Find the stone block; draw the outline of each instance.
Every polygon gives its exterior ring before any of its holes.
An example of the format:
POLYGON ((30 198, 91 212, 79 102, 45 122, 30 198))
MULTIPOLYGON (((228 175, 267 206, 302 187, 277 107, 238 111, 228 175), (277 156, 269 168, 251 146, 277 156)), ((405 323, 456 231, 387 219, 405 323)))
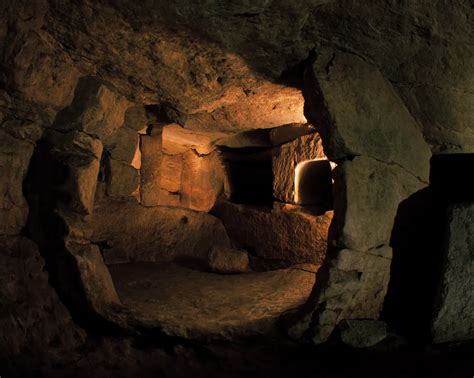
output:
POLYGON ((162 159, 162 137, 161 133, 154 129, 150 135, 143 135, 140 137, 141 141, 141 151, 142 157, 141 161, 140 178, 141 180, 140 184, 141 202, 143 206, 156 206, 160 204, 160 183, 162 159))
POLYGON ((364 155, 383 162, 397 164, 427 183, 429 175, 430 148, 424 139, 420 128, 389 81, 385 79, 379 70, 355 55, 337 52, 332 58, 329 64, 320 58, 306 74, 305 87, 306 99, 305 110, 309 121, 318 126, 318 130, 324 137, 326 154, 333 161, 356 155, 364 155))
POLYGON ((249 258, 247 252, 231 248, 217 247, 213 247, 209 254, 209 261, 208 261, 210 270, 217 273, 229 274, 238 273, 246 273, 249 269, 249 258))
POLYGON ((61 208, 86 215, 92 212, 96 189, 100 163, 103 147, 100 141, 83 132, 77 131, 72 131, 67 133, 49 132, 46 138, 52 146, 52 154, 57 163, 62 164, 64 168, 68 173, 64 176, 65 181, 60 189, 70 200, 61 202, 61 208))
POLYGON ((108 164, 107 187, 107 194, 111 197, 128 197, 133 195, 139 187, 140 179, 139 172, 135 168, 130 165, 110 158, 108 164))
POLYGON ((340 248, 348 248, 362 251, 366 251, 389 242, 399 204, 411 195, 427 186, 414 176, 399 167, 383 163, 367 157, 357 157, 350 161, 346 161, 338 166, 333 172, 334 176, 334 197, 335 214, 332 238, 336 238, 332 242, 340 248))
POLYGON ((433 325, 433 340, 438 343, 474 340, 474 203, 465 203, 455 205, 449 208, 446 241, 444 251, 442 273, 435 310, 433 325))
POLYGON ((355 348, 365 348, 374 346, 386 338, 387 334, 387 328, 385 322, 373 320, 345 320, 338 325, 342 342, 345 344, 355 348))
POLYGON ((206 156, 199 156, 193 151, 188 151, 183 156, 183 165, 181 179, 181 186, 179 190, 180 196, 180 202, 181 206, 195 210, 208 212, 214 205, 218 197, 223 190, 224 180, 223 168, 219 159, 216 153, 212 153, 206 156))
POLYGON ((311 263, 320 265, 326 255, 328 230, 332 217, 331 211, 321 216, 312 215, 299 211, 288 211, 279 208, 271 209, 265 207, 247 206, 219 200, 212 212, 222 220, 230 237, 236 246, 250 252, 255 256, 262 259, 282 261, 287 266, 300 263, 311 263))
POLYGON ((98 314, 104 314, 108 309, 107 307, 111 305, 120 305, 120 301, 109 272, 104 262, 98 246, 68 238, 65 244, 67 251, 71 254, 73 262, 78 273, 77 281, 79 282, 89 305, 91 306, 93 311, 98 314))
POLYGON ((124 122, 125 112, 131 104, 123 97, 116 94, 103 83, 95 77, 85 76, 78 81, 75 91, 74 98, 70 106, 59 112, 54 123, 53 127, 62 130, 79 130, 98 138, 105 142, 124 122))
POLYGON ((183 158, 181 154, 177 155, 173 155, 163 154, 161 164, 160 187, 164 190, 174 193, 179 193, 181 186, 181 179, 183 163, 183 158))
POLYGON ((92 230, 92 242, 107 242, 106 254, 109 263, 117 259, 136 261, 169 262, 183 257, 197 259, 206 264, 210 249, 214 246, 230 247, 230 242, 225 229, 220 220, 209 214, 185 209, 160 206, 154 207, 143 207, 132 199, 126 200, 108 200, 97 205, 90 220, 90 226, 92 230), (122 221, 116 222, 110 222, 110 214, 122 221))

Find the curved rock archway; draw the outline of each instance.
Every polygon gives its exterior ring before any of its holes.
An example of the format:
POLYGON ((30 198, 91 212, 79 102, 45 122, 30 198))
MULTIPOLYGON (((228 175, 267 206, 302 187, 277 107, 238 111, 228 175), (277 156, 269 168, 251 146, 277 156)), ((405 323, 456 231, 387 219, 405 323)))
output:
MULTIPOLYGON (((440 284, 435 309, 429 299, 423 301, 423 311, 408 328, 423 327, 437 343, 472 339, 471 297, 471 197, 462 197, 467 204, 450 203, 449 216, 444 216, 429 173, 429 160, 473 153, 473 8, 470 0, 428 3, 423 1, 384 1, 368 4, 353 0, 239 1, 227 5, 217 0, 193 1, 162 0, 132 1, 5 0, 0 5, 0 258, 0 364, 30 376, 34 366, 46 375, 54 368, 81 367, 84 347, 99 348, 121 368, 129 363, 122 348, 113 353, 87 336, 104 335, 135 336, 148 327, 134 323, 107 265, 165 257, 189 265, 213 255, 213 269, 239 274, 252 269, 265 271, 272 286, 286 281, 273 272, 286 269, 295 286, 305 286, 304 296, 295 289, 292 306, 284 303, 284 289, 253 296, 266 303, 267 293, 279 303, 287 333, 295 340, 320 344, 356 329, 383 334, 385 325, 378 321, 392 270, 391 295, 407 270, 415 286, 419 275, 416 269, 399 269, 413 262, 407 256, 391 258, 396 251, 422 249, 431 266, 428 278, 406 302, 389 299, 385 312, 401 303, 414 304, 417 295, 440 284), (333 163, 334 217, 327 206, 297 205, 294 195, 295 168, 302 161, 321 158, 323 154, 333 163), (293 311, 310 293, 315 270, 321 265, 313 291, 301 311, 293 311), (421 233, 423 239, 406 247, 418 233, 417 222, 426 222, 421 233), (426 249, 436 243, 436 256, 426 249), (67 349, 67 358, 53 358, 67 349), (428 224, 430 213, 440 218, 428 224)), ((151 334, 161 341, 165 331, 156 326, 151 334)), ((410 323, 414 317, 406 310, 399 324, 410 323)), ((409 283, 396 295, 403 296, 410 291, 409 283)), ((423 268, 425 261, 419 256, 417 266, 423 268)))

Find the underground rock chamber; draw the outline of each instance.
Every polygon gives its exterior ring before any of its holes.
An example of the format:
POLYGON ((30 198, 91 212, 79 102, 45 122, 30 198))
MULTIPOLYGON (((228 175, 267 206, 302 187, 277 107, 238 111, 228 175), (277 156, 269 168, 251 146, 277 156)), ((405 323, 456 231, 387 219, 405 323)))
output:
POLYGON ((357 57, 342 53, 319 59, 305 67, 303 95, 299 89, 272 83, 262 84, 261 95, 256 94, 258 106, 270 111, 258 113, 261 128, 250 118, 253 101, 225 110, 226 125, 220 128, 208 123, 219 115, 198 114, 173 122, 165 105, 134 105, 97 78, 86 76, 79 80, 71 103, 57 114, 52 127, 44 132, 35 149, 23 188, 31 210, 25 233, 38 244, 54 287, 78 324, 99 333, 153 335, 192 340, 235 340, 258 336, 279 336, 279 324, 290 339, 322 345, 335 335, 354 347, 370 347, 386 338, 387 326, 380 320, 385 300, 391 276, 398 277, 391 259, 398 249, 392 236, 396 218, 405 201, 429 185, 429 149, 409 111, 377 69, 357 57), (352 104, 364 103, 364 113, 352 104))
MULTIPOLYGON (((103 98, 110 95, 107 88, 92 78, 84 78, 78 87, 72 104, 57 115, 54 129, 45 134, 34 154, 25 185, 28 200, 32 209, 27 229, 39 245, 47 264, 52 283, 79 323, 97 329, 106 328, 144 334, 158 332, 166 336, 197 340, 233 340, 256 336, 278 337, 277 322, 283 314, 297 310, 307 301, 315 283, 316 274, 326 255, 328 230, 332 217, 332 176, 331 167, 323 151, 321 138, 313 126, 306 123, 292 123, 245 131, 229 132, 190 129, 160 119, 160 109, 155 106, 136 106, 124 110, 123 124, 95 129, 92 121, 87 134, 71 130, 75 122, 83 122, 101 110, 103 98), (300 170, 301 163, 319 163, 318 169, 300 170)), ((287 107, 293 110, 295 121, 303 120, 302 98, 295 89, 287 107)), ((113 113, 121 100, 115 100, 113 113)))
POLYGON ((472 130, 472 5, 469 0, 437 2, 283 1, 107 1, 5 0, 0 5, 0 376, 120 376, 287 376, 472 376, 472 351, 466 345, 474 339, 472 261, 474 222, 470 178, 474 142, 472 130))
MULTIPOLYGON (((133 200, 117 203, 105 196, 97 202, 91 221, 93 242, 103 246, 102 252, 120 298, 135 323, 146 329, 159 329, 169 336, 206 340, 221 339, 232 340, 260 335, 274 337, 277 333, 276 322, 284 312, 293 311, 306 302, 315 282, 315 275, 325 255, 331 213, 325 213, 332 208, 330 192, 320 196, 319 201, 305 207, 296 205, 296 201, 278 201, 279 197, 285 198, 278 190, 277 175, 285 184, 287 198, 294 197, 295 161, 323 155, 320 138, 309 125, 297 124, 270 129, 246 132, 245 138, 260 138, 259 146, 247 147, 244 140, 237 148, 234 141, 242 138, 241 134, 215 140, 211 132, 196 136, 176 125, 152 128, 147 135, 141 136, 141 157, 155 176, 150 179, 148 168, 141 170, 142 195, 159 205, 144 208, 133 200), (153 157, 147 156, 147 142, 161 137, 161 151, 153 150, 153 157), (110 225, 106 214, 119 214, 129 225, 110 225), (159 153, 160 168, 150 162, 159 153), (275 135, 284 134, 277 144, 271 142, 275 135), (295 145, 306 151, 290 150, 295 145), (155 189, 145 189, 151 183, 155 189), (159 193, 154 192, 159 185, 159 193)), ((312 179, 321 181, 321 188, 332 191, 326 184, 332 175, 330 170, 324 179, 316 175, 312 179)))

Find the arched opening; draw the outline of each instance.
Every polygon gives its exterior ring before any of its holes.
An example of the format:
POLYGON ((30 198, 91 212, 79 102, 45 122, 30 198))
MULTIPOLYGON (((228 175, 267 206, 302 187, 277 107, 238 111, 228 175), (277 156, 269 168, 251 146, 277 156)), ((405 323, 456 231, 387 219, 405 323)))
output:
MULTIPOLYGON (((71 129, 72 119, 82 123, 83 114, 102 106, 84 100, 110 94, 103 84, 91 78, 83 78, 72 104, 59 113, 53 130, 43 136, 48 162, 41 161, 28 173, 27 197, 32 208, 28 232, 39 242, 42 253, 55 264, 50 265, 55 285, 61 288, 64 300, 84 323, 93 322, 95 331, 105 322, 119 329, 132 327, 137 333, 147 329, 159 330, 169 336, 203 339, 223 339, 278 334, 276 323, 282 314, 297 308, 307 302, 314 284, 316 274, 326 255, 328 229, 332 219, 331 166, 325 157, 320 136, 311 125, 299 122, 280 124, 286 118, 280 118, 260 129, 221 131, 190 128, 168 121, 158 106, 123 107, 123 124, 110 123, 110 130, 90 129, 87 133, 71 129), (36 190, 47 170, 65 166, 58 188, 46 187, 38 194, 36 190), (64 229, 40 222, 46 216, 58 216, 64 229), (307 161, 317 162, 311 169, 301 169, 307 161), (56 190, 62 195, 50 201, 56 190)), ((290 89, 276 85, 275 93, 266 91, 269 101, 295 107, 293 121, 302 120, 302 93, 292 88, 292 97, 281 97, 290 89)), ((110 114, 118 119, 115 109, 110 114)))
POLYGON ((295 203, 299 205, 310 205, 328 209, 332 208, 332 185, 333 181, 332 176, 332 170, 331 163, 326 159, 315 159, 301 162, 296 166, 295 173, 295 203))

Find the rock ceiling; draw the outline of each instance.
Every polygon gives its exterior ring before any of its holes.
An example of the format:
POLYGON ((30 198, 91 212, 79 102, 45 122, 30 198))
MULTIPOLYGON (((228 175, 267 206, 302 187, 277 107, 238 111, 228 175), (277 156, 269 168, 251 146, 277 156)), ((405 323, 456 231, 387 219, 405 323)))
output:
MULTIPOLYGON (((472 4, 467 0, 429 4, 421 0, 409 2, 379 2, 369 7, 356 0, 241 1, 231 3, 216 0, 186 1, 73 1, 39 0, 34 2, 4 1, 0 9, 6 20, 0 28, 0 47, 4 52, 2 65, 7 69, 1 85, 15 90, 18 98, 40 105, 50 117, 69 103, 78 78, 85 75, 97 76, 134 103, 159 104, 168 119, 189 128, 227 131, 275 126, 302 121, 301 106, 299 64, 307 59, 313 49, 319 54, 325 51, 341 50, 357 55, 379 67, 384 75, 394 84, 423 129, 425 136, 437 151, 456 152, 472 150, 474 143, 472 127, 473 112, 474 56, 473 42, 474 36, 472 4)), ((12 108, 11 99, 7 98, 0 104, 12 108)))

